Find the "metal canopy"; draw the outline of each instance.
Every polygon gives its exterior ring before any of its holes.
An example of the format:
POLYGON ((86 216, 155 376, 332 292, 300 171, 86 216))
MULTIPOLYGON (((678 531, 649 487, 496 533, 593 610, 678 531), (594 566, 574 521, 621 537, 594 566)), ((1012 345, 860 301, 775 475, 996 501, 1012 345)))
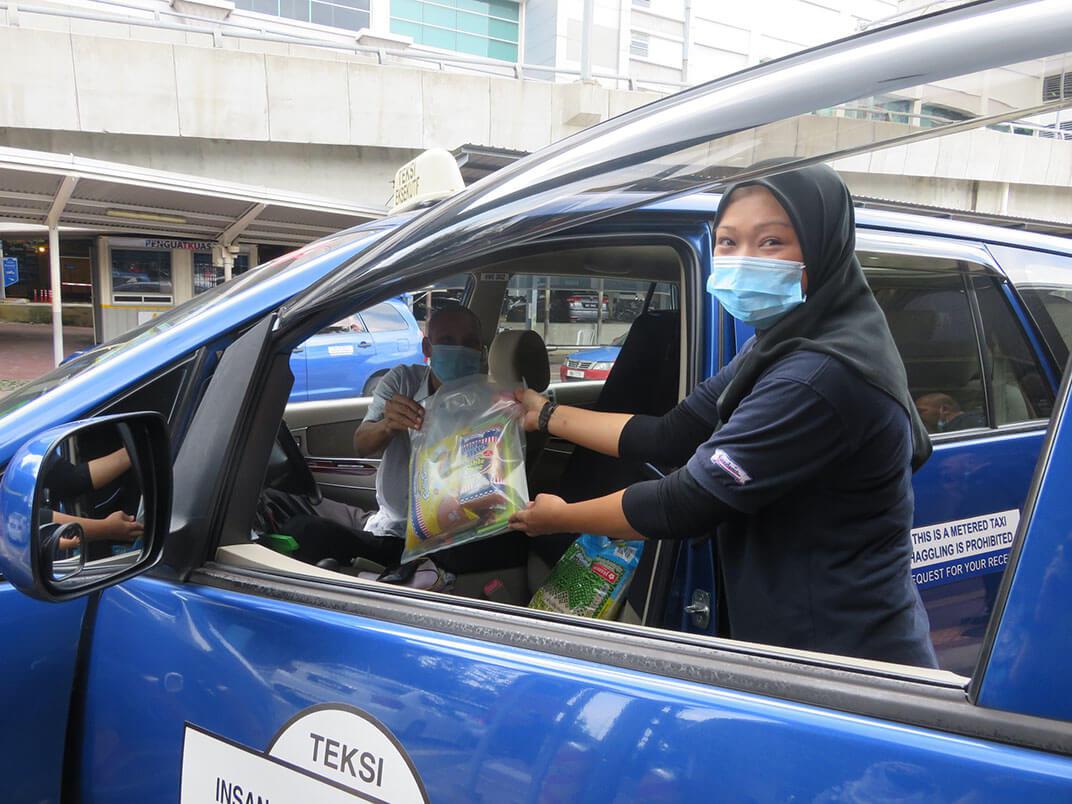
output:
POLYGON ((103 232, 132 232, 231 244, 245 242, 295 246, 384 215, 384 210, 340 201, 91 159, 0 146, 0 218, 2 222, 47 225, 52 211, 55 225, 103 232), (64 200, 60 190, 70 195, 64 200))
POLYGON ((62 304, 60 288, 59 229, 66 227, 99 232, 153 234, 166 238, 187 238, 218 243, 224 256, 225 277, 230 279, 230 248, 243 241, 294 247, 384 215, 384 210, 264 188, 203 179, 198 177, 45 152, 0 147, 0 222, 44 226, 48 228, 54 361, 58 365, 63 357, 62 304))

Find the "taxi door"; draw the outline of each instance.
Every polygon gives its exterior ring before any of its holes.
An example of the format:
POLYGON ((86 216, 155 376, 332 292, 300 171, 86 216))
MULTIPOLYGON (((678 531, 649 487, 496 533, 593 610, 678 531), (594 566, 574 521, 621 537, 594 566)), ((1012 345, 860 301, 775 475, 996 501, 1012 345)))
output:
POLYGON ((4 798, 9 801, 59 801, 65 770, 65 754, 69 717, 79 658, 79 647, 88 603, 84 598, 61 605, 55 605, 31 599, 11 585, 4 583, 0 585, 0 631, 4 636, 1 682, 4 691, 0 713, 0 756, 4 773, 4 798))
POLYGON ((161 572, 104 591, 95 617, 91 650, 79 674, 84 693, 71 795, 87 801, 176 800, 186 802, 373 802, 674 801, 706 800, 716 788, 728 798, 761 800, 861 798, 1054 800, 1072 790, 1067 729, 1045 710, 1048 700, 1016 701, 1020 664, 1060 685, 1039 655, 1051 655, 1050 646, 1002 646, 1014 678, 976 676, 1001 708, 1033 706, 1030 723, 979 707, 967 695, 964 679, 950 674, 731 644, 609 622, 586 621, 398 587, 359 583, 294 562, 244 564, 252 546, 238 537, 256 493, 274 434, 263 422, 278 419, 286 403, 285 358, 273 348, 271 319, 235 343, 224 356, 175 463, 175 513, 161 572))

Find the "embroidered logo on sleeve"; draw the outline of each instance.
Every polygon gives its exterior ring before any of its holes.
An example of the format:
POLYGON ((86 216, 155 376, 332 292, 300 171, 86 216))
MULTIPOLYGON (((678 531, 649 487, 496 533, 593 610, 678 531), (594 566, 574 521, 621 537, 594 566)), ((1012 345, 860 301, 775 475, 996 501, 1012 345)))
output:
POLYGON ((751 481, 750 475, 727 454, 723 449, 718 448, 711 457, 711 462, 725 471, 739 485, 744 485, 751 481))

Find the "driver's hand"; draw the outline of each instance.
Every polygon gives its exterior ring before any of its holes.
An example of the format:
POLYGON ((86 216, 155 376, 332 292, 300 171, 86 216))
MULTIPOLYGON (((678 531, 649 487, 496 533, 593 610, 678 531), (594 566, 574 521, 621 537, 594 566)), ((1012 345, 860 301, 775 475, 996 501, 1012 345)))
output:
POLYGON ((135 517, 119 509, 102 520, 105 527, 103 538, 119 541, 132 542, 142 536, 144 531, 144 525, 137 521, 135 517))
POLYGON ((386 403, 384 411, 384 422, 390 432, 403 431, 410 429, 420 430, 425 412, 423 407, 410 398, 400 394, 396 394, 386 403))
POLYGON ((547 397, 531 389, 516 389, 515 398, 525 409, 523 421, 525 431, 532 432, 538 430, 539 415, 545 404, 549 401, 547 397))

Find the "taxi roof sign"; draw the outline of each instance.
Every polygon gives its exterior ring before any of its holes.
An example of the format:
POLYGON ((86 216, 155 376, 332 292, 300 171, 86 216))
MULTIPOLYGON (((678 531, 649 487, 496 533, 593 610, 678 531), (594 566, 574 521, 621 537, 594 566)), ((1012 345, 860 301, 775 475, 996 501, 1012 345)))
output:
POLYGON ((393 183, 394 190, 390 212, 392 214, 412 209, 424 203, 444 199, 465 187, 456 159, 446 149, 429 149, 403 166, 396 172, 393 183))

